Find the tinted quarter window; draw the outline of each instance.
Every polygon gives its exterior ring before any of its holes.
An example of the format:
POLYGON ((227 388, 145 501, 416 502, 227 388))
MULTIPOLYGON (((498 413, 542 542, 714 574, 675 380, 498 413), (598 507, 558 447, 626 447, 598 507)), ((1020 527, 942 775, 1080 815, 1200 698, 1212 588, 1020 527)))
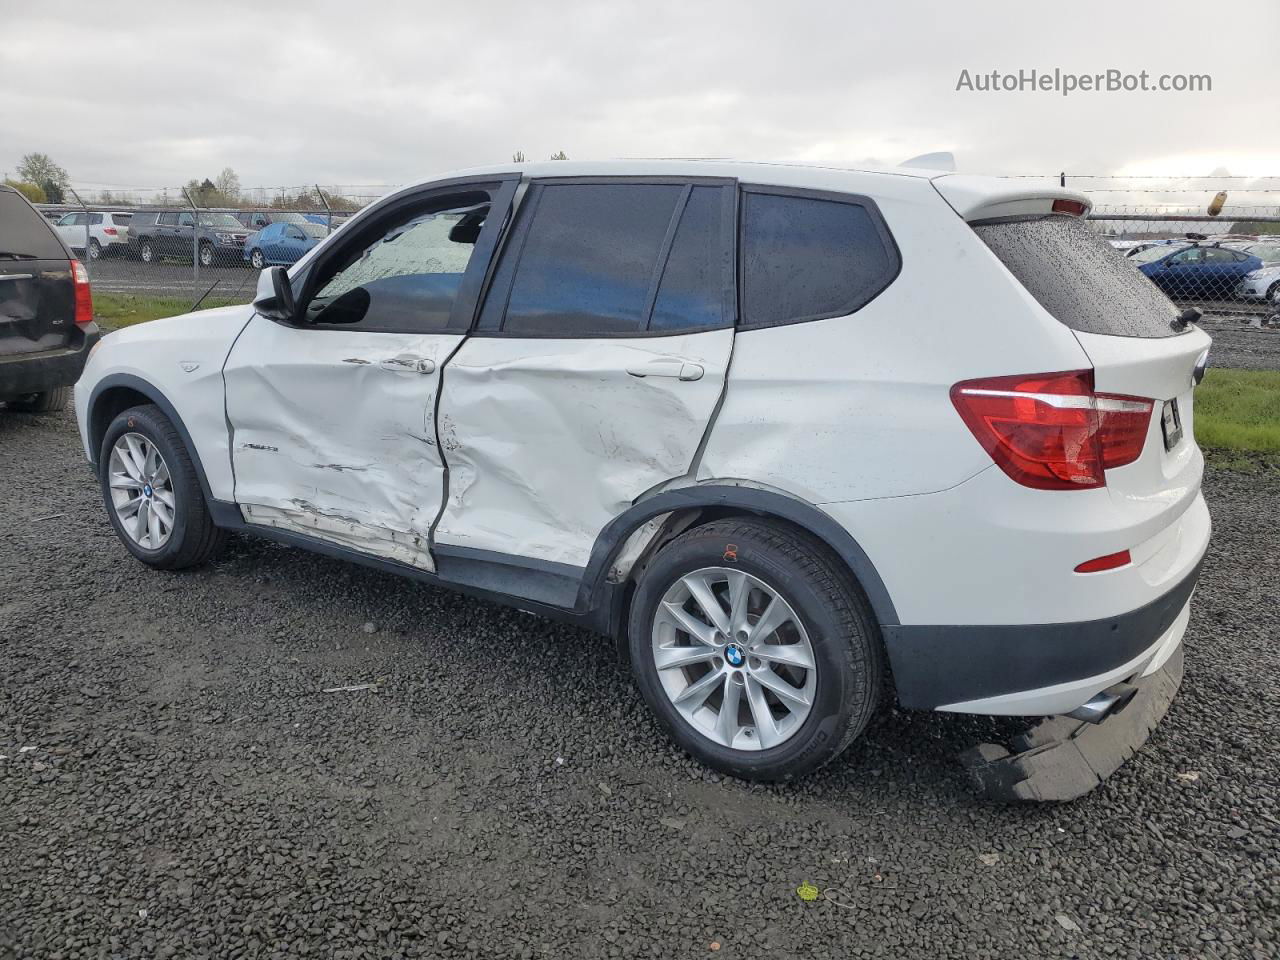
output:
POLYGON ((113 224, 117 226, 126 226, 130 225, 132 218, 132 214, 112 214, 111 216, 113 224))
POLYGON ((732 324, 732 251, 728 241, 732 228, 732 192, 726 187, 694 186, 680 219, 658 289, 649 325, 649 330, 706 329, 732 324))
MULTIPOLYGON (((1049 216, 974 225, 975 232, 1046 311, 1068 327, 1086 333, 1151 338, 1175 336, 1171 322, 1179 313, 1168 298, 1130 262, 1104 241, 1084 220, 1075 217, 1049 216)), ((1205 248, 1192 248, 1170 257, 1166 264, 1197 265, 1204 261, 1205 248)))
POLYGON ((159 214, 157 224, 164 225, 176 226, 178 223, 178 214, 173 212, 159 214))
POLYGON ((886 287, 898 271, 898 258, 869 209, 861 204, 828 199, 746 191, 744 198, 742 242, 743 324, 749 326, 773 325, 842 315, 856 311, 886 287))
POLYGON ((656 266, 683 186, 676 184, 601 183, 597 184, 541 184, 532 198, 532 220, 520 250, 503 326, 505 332, 538 336, 582 336, 636 332, 643 329, 656 266))
POLYGON ((6 261, 13 259, 52 259, 67 260, 67 254, 49 222, 31 207, 22 196, 12 190, 0 189, 0 253, 11 255, 2 258, 6 261))

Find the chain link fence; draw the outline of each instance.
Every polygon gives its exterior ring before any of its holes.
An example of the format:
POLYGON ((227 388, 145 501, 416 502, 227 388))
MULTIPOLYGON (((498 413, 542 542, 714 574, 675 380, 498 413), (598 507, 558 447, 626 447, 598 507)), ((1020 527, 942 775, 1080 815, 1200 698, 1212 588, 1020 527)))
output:
POLYGON ((184 303, 242 301, 252 296, 258 269, 268 265, 292 263, 344 224, 352 214, 394 188, 390 185, 317 185, 252 189, 238 192, 233 198, 195 185, 107 190, 72 187, 66 191, 68 202, 36 205, 88 269, 95 294, 170 300, 176 310, 184 303))
MULTIPOLYGON (((308 185, 240 190, 228 197, 207 180, 201 185, 104 190, 78 186, 67 191, 71 203, 39 205, 66 241, 88 265, 95 294, 170 299, 176 311, 205 298, 208 304, 251 298, 259 267, 291 263, 344 224, 351 214, 395 188, 391 185, 308 185)), ((1107 177, 1059 174, 1049 180, 1087 194, 1093 202, 1090 222, 1104 238, 1180 306, 1200 309, 1206 316, 1267 317, 1280 313, 1280 177, 1107 177)))

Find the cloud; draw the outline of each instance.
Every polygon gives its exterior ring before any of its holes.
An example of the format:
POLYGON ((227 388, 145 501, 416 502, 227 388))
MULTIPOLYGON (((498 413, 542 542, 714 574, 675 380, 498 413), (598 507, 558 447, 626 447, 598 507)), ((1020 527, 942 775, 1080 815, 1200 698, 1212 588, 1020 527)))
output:
POLYGON ((1239 38, 1276 36, 1280 9, 1272 0, 1239 0, 1230 10, 1232 43, 1216 41, 1214 13, 1197 0, 1165 0, 1154 31, 1151 6, 1080 0, 1062 9, 1001 0, 947 5, 911 0, 873 6, 850 3, 649 2, 436 4, 366 0, 362 3, 104 4, 72 1, 7 19, 0 58, 0 170, 13 170, 24 151, 49 152, 80 184, 171 186, 233 166, 246 186, 396 183, 463 166, 505 161, 518 148, 534 159, 563 148, 572 157, 707 156, 845 164, 890 163, 939 148, 957 152, 963 170, 994 173, 1127 172, 1192 163, 1195 172, 1280 173, 1280 125, 1272 123, 1274 86, 1261 39, 1257 56, 1242 55, 1239 38), (957 93, 959 72, 1056 68, 1080 73, 1107 70, 1211 74, 1211 93, 957 93))

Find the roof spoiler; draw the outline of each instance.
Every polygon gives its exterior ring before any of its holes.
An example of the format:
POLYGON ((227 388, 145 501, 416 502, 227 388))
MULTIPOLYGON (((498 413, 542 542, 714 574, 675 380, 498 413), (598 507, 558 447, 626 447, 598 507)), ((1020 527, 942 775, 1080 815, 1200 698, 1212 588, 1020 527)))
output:
POLYGON ((931 182, 946 202, 967 222, 1012 217, 1046 215, 1054 212, 1087 217, 1093 205, 1086 195, 1041 181, 951 174, 934 178, 931 182))

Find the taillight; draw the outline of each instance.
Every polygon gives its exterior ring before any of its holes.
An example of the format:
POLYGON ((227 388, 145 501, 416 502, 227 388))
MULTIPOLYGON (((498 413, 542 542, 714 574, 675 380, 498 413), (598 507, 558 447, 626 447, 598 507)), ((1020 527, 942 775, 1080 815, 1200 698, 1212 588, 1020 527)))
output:
POLYGON ((79 260, 70 260, 75 294, 74 301, 75 305, 74 320, 75 324, 81 327, 86 326, 93 321, 93 312, 89 278, 86 268, 79 260))
POLYGON ((1060 198, 1053 201, 1052 208, 1052 212, 1067 214, 1075 216, 1083 216, 1088 206, 1082 201, 1060 198))
POLYGON ((104 234, 110 236, 117 236, 119 231, 114 227, 106 227, 102 230, 104 234))
POLYGON ((1104 470, 1134 462, 1142 453, 1154 402, 1143 398, 1094 393, 1092 369, 1068 372, 1010 376, 964 381, 951 388, 952 403, 977 440, 1009 477, 1022 485, 1039 489, 1061 490, 1098 488, 1105 485, 1104 470))

